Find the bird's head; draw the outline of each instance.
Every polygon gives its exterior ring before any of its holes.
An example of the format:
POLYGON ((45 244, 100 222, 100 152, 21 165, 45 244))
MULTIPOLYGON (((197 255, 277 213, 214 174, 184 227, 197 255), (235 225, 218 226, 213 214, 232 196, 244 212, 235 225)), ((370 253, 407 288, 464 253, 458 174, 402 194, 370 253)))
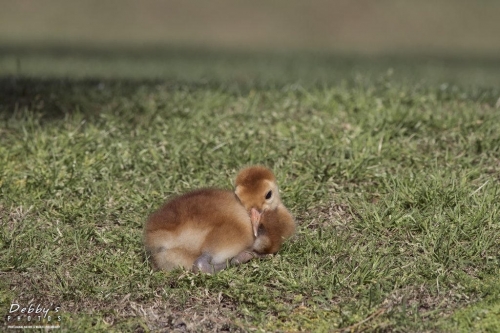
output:
POLYGON ((236 188, 235 193, 245 208, 249 213, 251 218, 254 235, 257 236, 257 232, 262 214, 269 210, 275 210, 281 202, 275 177, 271 170, 262 166, 252 166, 241 170, 237 175, 235 183, 236 188))

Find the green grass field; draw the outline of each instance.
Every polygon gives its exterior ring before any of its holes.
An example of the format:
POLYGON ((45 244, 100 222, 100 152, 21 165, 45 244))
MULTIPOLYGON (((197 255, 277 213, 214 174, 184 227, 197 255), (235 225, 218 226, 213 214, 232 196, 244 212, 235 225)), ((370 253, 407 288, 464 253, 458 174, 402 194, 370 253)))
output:
POLYGON ((419 331, 496 332, 500 327, 500 204, 500 115, 498 107, 500 63, 438 59, 382 59, 312 55, 251 54, 181 49, 155 54, 90 50, 83 59, 66 52, 13 49, 2 58, 3 74, 0 83, 0 226, 0 308, 6 316, 12 303, 59 305, 63 331, 242 331, 419 331), (230 188, 237 169, 250 164, 263 164, 275 170, 284 201, 299 222, 298 232, 276 257, 229 269, 213 276, 180 271, 169 273, 151 271, 141 241, 144 219, 168 197, 202 186, 230 188))
POLYGON ((225 0, 208 2, 160 1, 156 0, 111 2, 46 0, 0 1, 0 297, 0 314, 4 318, 0 331, 7 330, 9 325, 56 325, 66 332, 500 332, 500 64, 498 34, 500 6, 492 0, 478 5, 466 0, 444 0, 428 3, 321 1, 308 5, 301 1, 244 3, 225 0), (195 188, 210 186, 230 189, 237 170, 256 163, 273 168, 280 185, 282 200, 298 221, 297 233, 274 258, 256 260, 211 276, 178 270, 170 273, 152 271, 142 244, 142 227, 148 215, 170 197, 195 188), (27 321, 27 312, 17 321, 21 307, 48 308, 51 319, 27 321))

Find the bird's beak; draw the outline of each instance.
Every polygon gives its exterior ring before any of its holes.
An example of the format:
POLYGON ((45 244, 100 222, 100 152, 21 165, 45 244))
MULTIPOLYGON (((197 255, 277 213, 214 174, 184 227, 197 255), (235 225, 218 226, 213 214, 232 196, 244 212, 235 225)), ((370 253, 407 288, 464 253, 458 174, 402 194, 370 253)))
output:
POLYGON ((251 210, 251 214, 250 214, 252 226, 255 238, 256 237, 257 237, 258 228, 260 223, 261 215, 261 214, 257 209, 253 208, 251 210))

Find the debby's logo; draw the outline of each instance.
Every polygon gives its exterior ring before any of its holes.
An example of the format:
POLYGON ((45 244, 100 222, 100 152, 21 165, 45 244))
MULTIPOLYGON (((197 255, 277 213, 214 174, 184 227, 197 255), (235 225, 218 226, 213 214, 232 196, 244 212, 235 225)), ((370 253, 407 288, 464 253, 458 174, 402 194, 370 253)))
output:
POLYGON ((13 302, 10 306, 8 313, 5 317, 5 321, 9 328, 58 328, 61 321, 60 306, 54 306, 52 303, 48 305, 41 303, 35 303, 21 304, 13 302), (51 325, 53 326, 46 326, 51 325))

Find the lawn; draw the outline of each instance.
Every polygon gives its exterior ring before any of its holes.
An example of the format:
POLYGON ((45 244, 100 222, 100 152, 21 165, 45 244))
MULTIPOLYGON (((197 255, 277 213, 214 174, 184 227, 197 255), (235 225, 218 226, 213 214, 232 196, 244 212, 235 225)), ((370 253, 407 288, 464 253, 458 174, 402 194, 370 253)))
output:
POLYGON ((67 332, 220 331, 390 331, 497 332, 500 328, 500 115, 499 105, 500 61, 489 59, 336 56, 325 53, 234 52, 183 48, 147 50, 92 48, 23 47, 12 45, 3 49, 0 65, 0 309, 6 320, 13 303, 27 308, 31 303, 50 309, 51 321, 67 332), (152 271, 142 244, 142 227, 148 215, 169 197, 196 188, 210 186, 230 189, 238 168, 259 163, 275 170, 283 200, 298 222, 298 232, 275 257, 251 262, 211 276, 178 270, 170 273, 152 271))

